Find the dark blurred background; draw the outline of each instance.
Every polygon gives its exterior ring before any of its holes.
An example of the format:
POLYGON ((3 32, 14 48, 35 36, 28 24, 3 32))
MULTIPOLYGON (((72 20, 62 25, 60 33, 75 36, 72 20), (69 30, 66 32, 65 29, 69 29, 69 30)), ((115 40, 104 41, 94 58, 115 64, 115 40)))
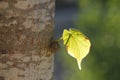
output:
POLYGON ((82 65, 82 69, 81 71, 79 70, 75 59, 68 55, 63 45, 61 45, 61 49, 55 55, 55 71, 54 75, 55 80, 120 80, 120 34, 120 0, 56 0, 56 6, 55 25, 56 25, 55 30, 55 34, 56 38, 60 37, 64 28, 66 28, 73 27, 78 29, 88 36, 90 39, 92 44, 90 52, 88 56, 83 60, 82 65))

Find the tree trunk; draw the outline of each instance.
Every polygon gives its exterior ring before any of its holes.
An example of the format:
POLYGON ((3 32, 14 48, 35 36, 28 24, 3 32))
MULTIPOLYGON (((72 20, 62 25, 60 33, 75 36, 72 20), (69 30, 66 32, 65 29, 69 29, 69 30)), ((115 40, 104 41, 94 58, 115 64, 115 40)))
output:
POLYGON ((51 40, 53 32, 54 26, 54 13, 55 1, 53 0, 0 0, 0 80, 52 80, 53 78, 53 55, 51 55, 53 52, 51 45, 51 40))

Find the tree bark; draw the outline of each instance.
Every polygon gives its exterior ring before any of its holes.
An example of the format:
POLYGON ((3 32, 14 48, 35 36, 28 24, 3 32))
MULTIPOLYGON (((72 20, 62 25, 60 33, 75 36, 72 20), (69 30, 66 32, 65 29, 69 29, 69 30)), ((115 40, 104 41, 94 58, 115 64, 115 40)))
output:
POLYGON ((53 60, 53 56, 52 54, 54 50, 52 50, 51 40, 53 35, 54 23, 54 14, 55 0, 0 0, 0 80, 53 80, 53 64, 54 64, 53 60))

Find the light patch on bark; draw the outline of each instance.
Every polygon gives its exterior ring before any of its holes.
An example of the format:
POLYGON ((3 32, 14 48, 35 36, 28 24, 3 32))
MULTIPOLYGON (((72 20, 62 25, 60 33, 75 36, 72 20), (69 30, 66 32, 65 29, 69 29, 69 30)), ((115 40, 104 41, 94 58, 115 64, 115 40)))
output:
POLYGON ((7 64, 4 64, 0 63, 0 69, 7 68, 8 67, 7 64))
POLYGON ((32 5, 40 3, 43 4, 49 2, 51 0, 36 0, 36 2, 33 1, 35 0, 27 0, 32 2, 30 3, 35 3, 32 5))
POLYGON ((32 61, 35 61, 40 60, 39 56, 36 55, 32 55, 31 58, 32 61))
POLYGON ((34 19, 38 20, 39 24, 34 25, 37 27, 33 27, 32 29, 33 33, 36 29, 37 33, 39 30, 39 32, 45 28, 43 27, 47 26, 45 25, 47 22, 46 17, 47 19, 47 15, 45 14, 47 14, 47 10, 45 9, 41 9, 41 11, 35 10, 38 12, 34 12, 34 15, 37 17, 34 19), (42 15, 39 15, 40 14, 42 15), (43 23, 44 23, 44 24, 43 25, 43 23))
MULTIPOLYGON (((15 54, 10 57, 10 59, 14 59, 15 58, 20 59, 22 54, 18 53, 20 54, 15 54)), ((17 53, 17 52, 16 51, 16 53, 17 53)))
POLYGON ((55 15, 55 13, 53 13, 52 16, 53 18, 55 15))
POLYGON ((23 35, 20 36, 20 41, 24 40, 25 38, 25 36, 23 35))
POLYGON ((43 4, 49 1, 47 0, 34 0, 36 1, 32 0, 24 0, 26 1, 22 0, 20 1, 18 1, 14 6, 21 9, 26 9, 31 8, 35 5, 40 3, 43 4))
POLYGON ((0 24, 0 26, 4 26, 9 27, 11 25, 17 24, 17 21, 15 20, 13 21, 12 21, 7 24, 0 24))
POLYGON ((39 32, 43 30, 45 26, 46 25, 40 24, 36 25, 33 29, 33 27, 31 28, 32 30, 30 31, 35 32, 39 32), (37 27, 42 26, 39 28, 37 27))
POLYGON ((29 62, 30 61, 30 57, 23 57, 22 60, 24 62, 29 62))
POLYGON ((7 6, 9 6, 7 2, 0 2, 0 9, 5 9, 9 7, 7 6))
POLYGON ((4 16, 8 19, 14 16, 14 14, 13 10, 8 9, 6 12, 6 16, 4 16))
POLYGON ((17 21, 15 19, 12 23, 11 21, 11 24, 17 24, 17 21))
POLYGON ((7 63, 6 61, 6 64, 12 66, 14 63, 12 61, 8 61, 7 63))
POLYGON ((49 9, 52 9, 54 7, 55 3, 53 2, 51 2, 48 6, 49 9))
POLYGON ((29 20, 28 17, 23 24, 26 28, 31 28, 33 23, 32 24, 33 20, 29 20))
MULTIPOLYGON (((46 25, 47 21, 47 10, 45 9, 39 9, 41 10, 36 10, 30 13, 23 24, 25 27, 26 28, 32 28, 30 29, 34 32, 41 32, 43 30, 46 25), (37 21, 37 25, 36 23, 37 21), (33 28, 33 26, 34 26, 34 27, 33 28)), ((50 19, 51 19, 51 18, 50 17, 50 19)))

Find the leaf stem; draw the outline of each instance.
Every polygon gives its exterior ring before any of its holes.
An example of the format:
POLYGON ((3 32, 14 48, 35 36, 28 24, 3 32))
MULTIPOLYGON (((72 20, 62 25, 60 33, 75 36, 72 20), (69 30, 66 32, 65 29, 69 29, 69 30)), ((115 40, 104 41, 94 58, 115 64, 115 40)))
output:
POLYGON ((60 42, 63 38, 63 37, 58 38, 60 39, 55 40, 56 42, 60 42))

